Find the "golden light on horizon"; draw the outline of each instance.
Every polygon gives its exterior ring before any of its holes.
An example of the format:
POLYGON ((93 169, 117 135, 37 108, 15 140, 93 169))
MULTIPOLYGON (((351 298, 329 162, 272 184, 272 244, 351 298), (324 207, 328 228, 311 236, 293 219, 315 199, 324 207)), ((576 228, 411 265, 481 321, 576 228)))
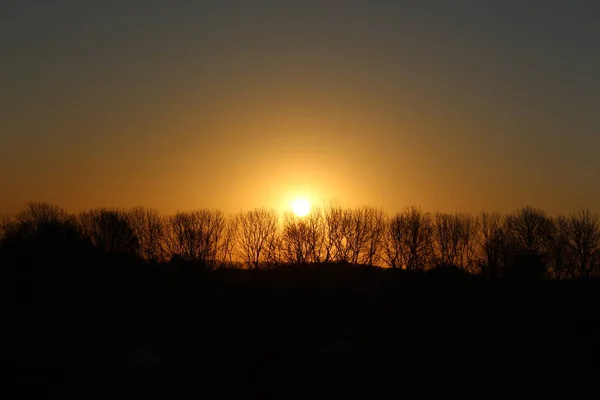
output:
POLYGON ((291 208, 294 214, 299 217, 303 217, 309 214, 309 213, 311 209, 311 204, 310 202, 307 198, 301 197, 294 199, 291 205, 291 208))

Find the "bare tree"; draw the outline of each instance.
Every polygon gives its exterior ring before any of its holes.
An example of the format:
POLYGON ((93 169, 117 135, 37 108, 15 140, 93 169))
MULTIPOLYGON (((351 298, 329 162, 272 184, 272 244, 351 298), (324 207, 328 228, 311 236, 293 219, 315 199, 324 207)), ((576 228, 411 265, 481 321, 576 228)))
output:
POLYGON ((305 218, 307 230, 308 254, 308 258, 309 262, 320 263, 323 259, 325 252, 325 234, 326 230, 325 219, 323 211, 321 208, 314 208, 305 218))
POLYGON ((336 252, 335 245, 338 241, 338 239, 343 211, 340 205, 332 203, 325 205, 323 209, 323 215, 325 227, 324 232, 325 239, 324 242, 324 248, 325 256, 324 260, 326 263, 335 261, 335 254, 336 252))
POLYGON ((220 250, 219 249, 221 264, 221 266, 233 266, 235 263, 235 254, 237 235, 237 231, 238 227, 236 218, 231 216, 226 218, 225 222, 225 226, 222 234, 221 239, 219 246, 220 250))
POLYGON ((435 262, 439 265, 451 265, 456 266, 459 254, 460 236, 461 235, 459 221, 455 216, 450 214, 437 212, 432 219, 432 238, 435 262))
POLYGON ((75 219, 64 210, 55 205, 47 203, 33 203, 28 203, 26 207, 15 215, 4 219, 4 234, 15 234, 17 229, 21 235, 32 234, 38 232, 46 232, 52 229, 57 229, 68 224, 76 224, 75 219))
POLYGON ((404 225, 404 220, 399 212, 398 214, 386 220, 383 244, 383 259, 388 266, 395 269, 401 268, 405 265, 406 261, 404 257, 405 255, 403 244, 404 242, 404 236, 407 231, 404 225))
POLYGON ((385 262, 393 268, 401 268, 411 271, 422 270, 429 266, 431 260, 432 252, 431 219, 429 214, 423 212, 415 206, 406 208, 403 212, 397 214, 388 221, 384 246, 385 262))
POLYGON ((348 209, 340 209, 341 213, 339 217, 338 231, 335 236, 337 241, 334 243, 336 251, 335 261, 345 263, 351 262, 353 255, 354 248, 358 245, 357 238, 360 234, 357 230, 354 224, 355 223, 352 210, 348 209))
POLYGON ((378 265, 381 258, 381 249, 383 238, 385 232, 386 216, 384 211, 378 208, 368 207, 364 207, 357 211, 362 214, 365 221, 366 230, 364 239, 362 244, 361 255, 361 263, 368 265, 378 265))
POLYGON ((477 220, 468 214, 450 214, 437 212, 433 217, 432 222, 432 237, 435 262, 439 265, 450 265, 460 267, 471 272, 474 268, 477 232, 478 228, 477 220))
POLYGON ((510 236, 515 247, 515 259, 513 260, 511 273, 534 275, 545 275, 547 269, 551 247, 553 226, 551 221, 543 211, 528 206, 517 211, 517 213, 509 215, 506 219, 506 225, 507 231, 510 236))
POLYGON ((407 251, 406 264, 406 269, 412 271, 424 269, 428 267, 431 259, 431 219, 429 214, 422 212, 419 208, 413 207, 409 207, 403 214, 407 222, 408 234, 404 236, 406 240, 405 245, 407 251))
POLYGON ((543 211, 528 206, 521 209, 515 214, 509 215, 506 220, 507 229, 513 235, 520 250, 527 254, 541 254, 547 249, 548 241, 551 236, 552 228, 551 220, 546 215, 543 211))
POLYGON ((500 213, 494 213, 482 212, 480 219, 480 241, 479 245, 480 253, 480 265, 482 274, 491 278, 495 278, 502 274, 511 261, 512 257, 512 247, 505 226, 505 219, 500 213))
POLYGON ((573 260, 570 242, 570 232, 569 219, 563 216, 558 216, 552 220, 553 224, 553 231, 551 245, 551 264, 550 266, 555 279, 560 280, 569 274, 573 260))
POLYGON ((271 240, 267 241, 266 251, 264 253, 264 259, 263 268, 269 268, 275 265, 279 265, 283 263, 282 248, 282 239, 280 233, 276 227, 275 233, 271 240))
POLYGON ((278 216, 274 210, 268 210, 261 207, 256 209, 240 213, 236 216, 238 229, 238 242, 240 249, 240 255, 249 268, 257 269, 272 262, 276 258, 278 216))
POLYGON ((347 261, 355 265, 359 263, 360 258, 365 248, 369 229, 366 210, 363 208, 345 210, 344 216, 345 220, 343 226, 346 226, 345 234, 348 257, 347 261))
POLYGON ((198 238, 197 227, 192 213, 184 212, 178 212, 168 218, 168 229, 166 239, 166 245, 168 252, 170 258, 180 257, 186 261, 196 261, 199 257, 199 247, 198 243, 200 239, 198 238))
POLYGON ((139 243, 134 231, 130 223, 126 213, 119 210, 101 208, 84 212, 78 216, 84 233, 94 246, 98 250, 106 254, 135 255, 139 255, 139 243))
POLYGON ((222 243, 222 236, 225 229, 225 218, 223 212, 219 210, 213 210, 203 209, 189 212, 178 212, 169 219, 168 230, 166 242, 171 257, 180 257, 185 261, 192 262, 199 262, 209 267, 215 267, 218 263, 220 246, 222 243))
POLYGON ((1 215, 0 218, 0 241, 2 241, 6 236, 11 226, 14 222, 13 221, 12 215, 1 215))
POLYGON ((14 215, 3 218, 0 231, 3 247, 8 248, 12 251, 27 253, 25 258, 55 256, 63 259, 76 257, 85 249, 85 245, 81 230, 77 223, 76 218, 57 206, 46 203, 28 203, 26 208, 14 215))
POLYGON ((38 203, 32 202, 27 204, 26 208, 16 214, 15 218, 18 223, 26 224, 30 226, 34 229, 42 227, 42 226, 56 222, 61 222, 67 220, 69 217, 68 213, 59 207, 55 205, 47 203, 38 203))
POLYGON ((349 256, 349 261, 353 264, 365 264, 372 265, 378 259, 380 243, 384 227, 385 215, 382 210, 371 207, 364 206, 353 209, 345 210, 342 226, 347 227, 344 231, 346 239, 346 245, 349 256))
POLYGON ((282 244, 282 255, 285 262, 293 264, 304 264, 308 262, 310 254, 309 229, 307 221, 303 218, 288 212, 286 212, 283 217, 282 244))
POLYGON ((600 222, 597 214, 593 214, 588 210, 580 210, 568 219, 569 234, 569 240, 573 255, 573 259, 574 265, 580 278, 584 279, 594 272, 594 267, 598 266, 598 260, 600 256, 600 222))
POLYGON ((138 241, 138 245, 139 257, 148 261, 162 261, 165 256, 165 250, 163 244, 165 236, 165 229, 164 220, 156 210, 148 209, 141 207, 137 207, 128 211, 127 216, 131 227, 138 241))
POLYGON ((283 226, 281 234, 281 256, 285 262, 297 264, 312 263, 318 263, 322 261, 326 252, 325 239, 326 241, 325 232, 326 228, 324 215, 321 209, 318 208, 311 211, 307 216, 299 217, 291 213, 285 213, 283 217, 283 226))
POLYGON ((324 212, 326 230, 325 253, 325 262, 350 262, 353 239, 353 219, 351 210, 344 209, 338 204, 333 202, 325 207, 324 212))
POLYGON ((470 214, 464 213, 457 216, 460 220, 461 232, 461 237, 459 249, 460 253, 459 258, 459 265, 469 272, 473 273, 476 271, 477 249, 478 242, 477 244, 480 228, 479 220, 470 214))

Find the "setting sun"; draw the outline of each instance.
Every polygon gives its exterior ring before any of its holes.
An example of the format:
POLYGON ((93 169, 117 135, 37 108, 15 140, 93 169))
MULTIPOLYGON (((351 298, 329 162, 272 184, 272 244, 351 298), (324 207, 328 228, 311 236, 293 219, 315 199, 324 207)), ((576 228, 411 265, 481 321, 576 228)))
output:
POLYGON ((304 217, 305 216, 310 212, 311 206, 310 202, 305 198, 296 198, 292 203, 292 209, 293 213, 300 217, 304 217))

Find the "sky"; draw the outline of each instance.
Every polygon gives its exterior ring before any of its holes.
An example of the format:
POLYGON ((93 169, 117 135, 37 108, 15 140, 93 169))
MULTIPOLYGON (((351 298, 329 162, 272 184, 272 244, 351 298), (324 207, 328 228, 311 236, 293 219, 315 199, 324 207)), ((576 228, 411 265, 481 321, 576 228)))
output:
POLYGON ((30 201, 51 202, 75 213, 89 208, 146 206, 166 213, 199 208, 219 208, 229 213, 261 206, 282 210, 298 195, 317 201, 336 200, 349 207, 364 205, 381 207, 391 213, 413 204, 430 211, 511 211, 529 204, 553 214, 584 208, 600 211, 600 3, 594 0, 327 1, 127 0, 112 1, 6 0, 0 4, 0 212, 14 212, 30 201))

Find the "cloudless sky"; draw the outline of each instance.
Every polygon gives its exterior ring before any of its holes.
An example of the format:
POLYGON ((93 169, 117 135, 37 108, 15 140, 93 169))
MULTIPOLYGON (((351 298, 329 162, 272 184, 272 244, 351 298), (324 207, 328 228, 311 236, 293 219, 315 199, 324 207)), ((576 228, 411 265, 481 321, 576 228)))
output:
POLYGON ((123 0, 116 1, 6 0, 0 4, 0 212, 15 212, 28 201, 49 201, 74 212, 101 206, 127 207, 141 205, 167 212, 208 207, 232 212, 259 206, 282 208, 296 195, 328 200, 335 198, 349 206, 368 204, 394 212, 414 203, 430 211, 511 211, 528 203, 555 214, 585 207, 600 211, 600 2, 592 0, 316 1, 195 1, 123 0))

